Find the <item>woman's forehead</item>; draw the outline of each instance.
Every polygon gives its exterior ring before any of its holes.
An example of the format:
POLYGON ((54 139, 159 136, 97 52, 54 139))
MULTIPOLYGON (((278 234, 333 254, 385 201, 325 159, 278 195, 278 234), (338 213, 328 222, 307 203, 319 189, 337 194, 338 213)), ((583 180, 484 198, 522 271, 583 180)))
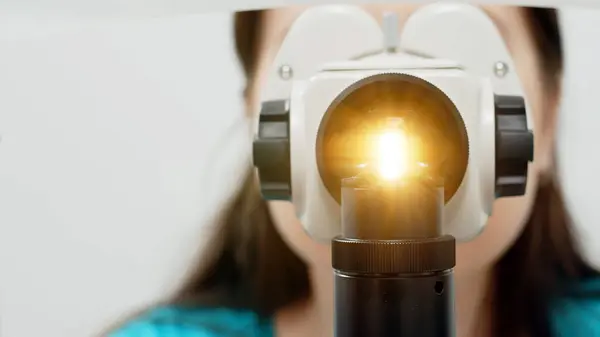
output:
MULTIPOLYGON (((273 44, 278 45, 282 42, 293 23, 309 6, 296 6, 279 8, 266 11, 264 18, 263 32, 262 33, 263 41, 265 47, 272 47, 273 44)), ((480 6, 495 23, 499 30, 506 40, 509 40, 511 35, 522 34, 525 27, 521 7, 509 6, 487 5, 489 6, 480 6)), ((361 6, 365 11, 373 16, 377 20, 381 21, 385 13, 392 12, 397 14, 399 25, 398 29, 401 30, 408 17, 422 5, 408 4, 370 4, 361 6)))

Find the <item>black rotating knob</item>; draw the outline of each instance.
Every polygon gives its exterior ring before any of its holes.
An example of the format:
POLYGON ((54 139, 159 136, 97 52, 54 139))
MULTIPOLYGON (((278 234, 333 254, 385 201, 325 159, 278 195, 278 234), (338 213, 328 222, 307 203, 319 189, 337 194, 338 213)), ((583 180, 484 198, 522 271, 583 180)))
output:
POLYGON ((496 177, 496 197, 519 196, 524 195, 526 188, 528 168, 528 163, 533 160, 534 146, 534 140, 533 135, 528 128, 525 102, 523 98, 519 96, 495 96, 495 103, 496 125, 496 177))
POLYGON ((261 186, 261 192, 264 198, 270 200, 291 200, 291 176, 290 145, 289 136, 290 132, 289 123, 289 108, 287 100, 265 101, 261 107, 258 131, 258 135, 253 144, 253 158, 254 166, 257 167, 261 186))

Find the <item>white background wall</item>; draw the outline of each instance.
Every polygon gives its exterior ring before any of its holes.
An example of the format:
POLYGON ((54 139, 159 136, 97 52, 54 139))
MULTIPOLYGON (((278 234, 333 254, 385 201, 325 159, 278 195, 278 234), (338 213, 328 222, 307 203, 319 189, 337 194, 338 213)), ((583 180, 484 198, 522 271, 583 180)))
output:
POLYGON ((205 235, 202 225, 239 178, 238 172, 250 144, 241 117, 240 102, 241 80, 230 39, 230 15, 224 13, 173 18, 122 20, 80 20, 64 18, 37 22, 11 16, 10 21, 0 20, 0 216, 0 337, 73 337, 88 336, 121 314, 155 299, 176 284, 205 235))
MULTIPOLYGON (((240 102, 241 78, 233 53, 230 16, 226 13, 179 17, 78 19, 64 16, 53 19, 35 20, 7 11, 0 13, 0 337, 52 336, 61 337, 90 336, 128 310, 150 303, 174 288, 204 238, 205 223, 236 184, 248 153, 248 136, 241 120, 240 102)), ((586 234, 588 239, 600 242, 594 211, 600 192, 595 191, 600 160, 593 154, 600 117, 594 99, 600 86, 600 46, 592 44, 600 34, 600 27, 590 25, 600 14, 579 12, 567 18, 571 46, 570 65, 575 74, 568 77, 567 100, 561 128, 564 177, 569 199, 586 234)), ((600 256, 598 248, 589 254, 600 256)))
POLYGON ((598 215, 598 204, 600 198, 600 109, 596 100, 600 92, 600 22, 600 10, 572 9, 564 12, 562 17, 564 30, 566 62, 563 109, 560 116, 559 137, 559 169, 568 204, 578 225, 578 233, 585 251, 594 264, 600 266, 600 223, 598 215))

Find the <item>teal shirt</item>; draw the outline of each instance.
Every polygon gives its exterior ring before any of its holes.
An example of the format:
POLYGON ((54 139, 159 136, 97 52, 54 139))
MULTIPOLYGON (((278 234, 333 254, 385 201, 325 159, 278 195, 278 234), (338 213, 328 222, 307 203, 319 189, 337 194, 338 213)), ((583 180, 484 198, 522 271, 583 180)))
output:
MULTIPOLYGON (((257 315, 251 312, 225 309, 180 309, 167 307, 156 309, 140 319, 131 322, 118 331, 108 337, 275 337, 272 322, 260 320, 257 315)), ((558 302, 554 310, 553 319, 554 337, 583 337, 600 336, 600 298, 566 299, 558 302)), ((593 291, 600 292, 600 281, 591 284, 593 291)))
POLYGON ((161 308, 153 310, 149 315, 127 325, 121 330, 107 337, 274 337, 273 325, 270 321, 261 322, 255 313, 247 311, 238 311, 226 309, 190 309, 161 308))

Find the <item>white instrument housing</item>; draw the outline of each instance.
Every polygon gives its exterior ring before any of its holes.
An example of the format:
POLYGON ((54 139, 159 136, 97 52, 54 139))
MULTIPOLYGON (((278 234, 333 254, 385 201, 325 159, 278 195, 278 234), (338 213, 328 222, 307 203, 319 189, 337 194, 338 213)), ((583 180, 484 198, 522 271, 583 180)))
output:
POLYGON ((327 241, 340 234, 340 206, 325 187, 318 170, 316 158, 316 140, 319 127, 325 113, 330 105, 343 90, 360 80, 380 73, 398 73, 411 75, 425 80, 434 85, 448 96, 460 113, 466 127, 469 143, 469 162, 465 176, 457 192, 445 206, 443 229, 446 234, 450 234, 463 240, 467 240, 478 234, 484 226, 490 213, 494 197, 495 180, 494 175, 495 132, 494 113, 494 93, 488 79, 469 75, 453 62, 438 60, 430 60, 402 54, 380 55, 357 61, 348 61, 327 65, 317 74, 308 80, 299 82, 293 86, 290 104, 290 131, 292 182, 292 200, 305 230, 315 239, 321 241, 327 241))
MULTIPOLYGON (((340 206, 328 192, 321 179, 316 161, 316 142, 319 125, 329 105, 347 87, 366 77, 382 73, 402 73, 421 78, 434 85, 447 95, 458 109, 466 126, 469 145, 469 154, 467 171, 458 190, 445 206, 444 213, 443 234, 450 234, 460 241, 467 241, 477 236, 484 228, 496 197, 495 192, 495 95, 511 95, 525 97, 508 50, 500 33, 491 19, 480 8, 462 4, 432 4, 421 8, 412 14, 404 25, 399 37, 397 53, 385 53, 382 47, 387 40, 381 26, 372 16, 356 6, 342 5, 319 6, 308 9, 293 24, 282 45, 267 76, 261 99, 265 101, 286 100, 289 111, 289 146, 291 174, 291 200, 305 230, 315 240, 326 242, 340 234, 340 206), (287 76, 282 76, 282 67, 288 68, 287 76), (504 71, 499 72, 499 65, 504 71)), ((527 127, 531 128, 532 124, 528 115, 527 127)))

